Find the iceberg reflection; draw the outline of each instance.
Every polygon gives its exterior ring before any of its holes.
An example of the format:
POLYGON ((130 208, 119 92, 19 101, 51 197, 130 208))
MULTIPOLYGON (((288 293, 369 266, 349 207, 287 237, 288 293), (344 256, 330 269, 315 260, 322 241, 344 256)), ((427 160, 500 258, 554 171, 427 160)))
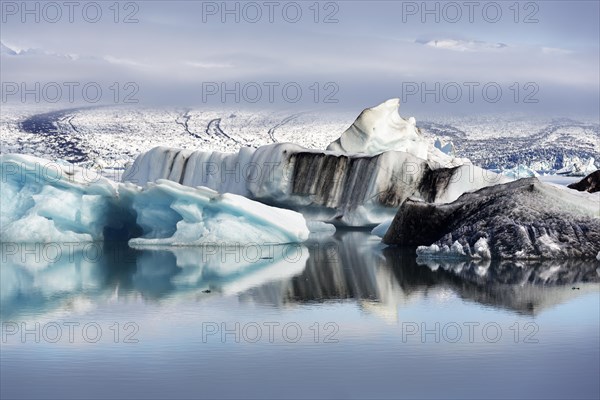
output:
POLYGON ((600 261, 561 260, 535 261, 494 261, 440 262, 424 261, 415 257, 414 252, 395 247, 383 248, 367 234, 360 232, 341 232, 327 242, 321 242, 316 249, 308 243, 311 253, 304 273, 287 281, 282 281, 277 284, 256 288, 243 295, 271 304, 304 303, 351 299, 358 302, 364 310, 375 313, 386 319, 398 320, 398 309, 416 300, 450 290, 464 300, 531 315, 588 291, 597 291, 600 280, 600 261))
POLYGON ((18 245, 2 243, 1 249, 2 265, 0 270, 1 294, 0 314, 3 318, 28 315, 38 315, 58 310, 67 311, 83 300, 94 303, 140 297, 147 300, 155 300, 197 294, 219 293, 225 295, 233 294, 280 279, 288 279, 302 272, 309 257, 309 250, 301 244, 279 245, 212 246, 177 248, 155 248, 133 249, 122 244, 116 245, 106 242, 86 244, 84 249, 66 244, 36 244, 18 245), (50 246, 59 251, 49 258, 50 246))
POLYGON ((198 301, 216 295, 236 295, 244 302, 248 301, 273 306, 344 301, 356 302, 364 311, 378 315, 387 320, 397 320, 400 308, 423 298, 451 292, 465 300, 526 314, 534 314, 590 290, 597 291, 600 278, 598 261, 541 261, 443 262, 417 259, 413 253, 397 248, 385 248, 372 236, 365 232, 342 231, 329 238, 308 242, 303 245, 239 246, 136 249, 110 243, 88 244, 86 248, 75 248, 66 255, 52 258, 48 248, 32 249, 33 243, 19 249, 4 243, 1 248, 2 265, 0 271, 0 313, 3 319, 16 316, 38 316, 57 311, 68 312, 103 303, 132 299, 156 302, 176 298, 198 301))

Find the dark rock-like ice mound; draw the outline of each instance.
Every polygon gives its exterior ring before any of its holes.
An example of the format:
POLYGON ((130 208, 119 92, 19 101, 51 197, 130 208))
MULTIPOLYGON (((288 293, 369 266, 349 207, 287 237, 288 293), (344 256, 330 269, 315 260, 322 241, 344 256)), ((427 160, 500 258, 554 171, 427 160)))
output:
POLYGON ((600 191, 600 170, 596 170, 596 171, 590 174, 578 182, 568 185, 569 188, 574 189, 580 191, 585 191, 590 193, 594 193, 600 191))
POLYGON ((463 194, 456 201, 446 204, 435 204, 409 199, 403 203, 383 239, 383 243, 417 247, 418 256, 433 258, 531 259, 568 258, 591 259, 596 258, 600 251, 600 195, 580 193, 556 186, 542 183, 535 178, 528 178, 505 184, 484 188, 475 192, 463 194))

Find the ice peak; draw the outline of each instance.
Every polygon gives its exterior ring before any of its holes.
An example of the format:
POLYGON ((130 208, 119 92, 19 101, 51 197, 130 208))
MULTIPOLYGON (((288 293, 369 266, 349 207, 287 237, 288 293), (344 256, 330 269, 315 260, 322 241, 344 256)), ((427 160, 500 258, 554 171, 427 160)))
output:
POLYGON ((416 127, 416 121, 414 117, 406 119, 402 118, 399 113, 400 99, 392 98, 374 107, 363 110, 351 126, 335 141, 328 146, 327 150, 338 151, 349 153, 364 153, 372 155, 390 150, 405 151, 421 158, 427 159, 427 142, 419 133, 416 127))

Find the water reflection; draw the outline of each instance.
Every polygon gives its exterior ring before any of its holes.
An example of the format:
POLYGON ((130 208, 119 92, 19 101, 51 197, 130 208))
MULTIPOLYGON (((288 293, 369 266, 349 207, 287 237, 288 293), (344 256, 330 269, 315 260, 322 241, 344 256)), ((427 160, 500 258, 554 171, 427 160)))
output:
POLYGON ((398 319, 398 308, 422 298, 449 290, 466 300, 530 315, 590 290, 597 290, 600 279, 600 261, 561 260, 531 261, 526 262, 508 261, 435 262, 416 259, 414 252, 394 247, 383 247, 373 237, 360 232, 346 232, 338 235, 312 249, 306 268, 302 274, 288 281, 253 289, 242 296, 272 304, 318 302, 331 300, 352 299, 359 301, 362 307, 387 319, 398 319))
POLYGON ((413 253, 396 248, 386 248, 366 232, 340 232, 333 237, 301 245, 223 248, 131 249, 121 245, 105 244, 65 252, 59 257, 49 257, 49 249, 16 248, 3 244, 0 286, 1 303, 0 310, 3 319, 27 315, 37 316, 58 310, 80 309, 95 303, 135 298, 156 302, 181 297, 198 301, 216 295, 239 295, 241 300, 277 306, 299 303, 317 303, 329 301, 355 301, 366 311, 388 319, 396 319, 400 308, 416 299, 449 290, 466 300, 527 314, 533 314, 589 290, 598 290, 600 262, 565 261, 480 263, 470 262, 445 263, 417 260, 413 253))

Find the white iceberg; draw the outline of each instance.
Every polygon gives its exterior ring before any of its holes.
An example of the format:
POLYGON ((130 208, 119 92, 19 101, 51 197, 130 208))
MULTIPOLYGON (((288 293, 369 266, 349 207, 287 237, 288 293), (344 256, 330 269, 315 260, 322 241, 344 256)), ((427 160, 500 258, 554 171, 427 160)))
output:
POLYGON ((487 238, 481 237, 471 246, 467 243, 463 246, 459 241, 455 241, 451 246, 445 244, 440 246, 436 244, 433 244, 429 246, 418 246, 416 252, 418 257, 422 259, 482 259, 487 260, 491 259, 491 254, 487 238))
POLYGON ((335 141, 328 146, 326 150, 348 153, 362 153, 373 155, 386 151, 393 150, 407 152, 426 160, 428 153, 428 144, 424 137, 418 133, 416 126, 416 119, 412 117, 406 120, 398 114, 399 99, 395 98, 374 107, 365 109, 348 129, 335 141))
POLYGON ((404 118, 399 115, 400 98, 392 98, 374 107, 364 109, 351 126, 336 140, 327 147, 328 151, 340 152, 350 154, 361 154, 374 155, 389 151, 396 151, 409 153, 416 157, 433 162, 445 167, 461 166, 466 160, 454 157, 455 150, 453 143, 442 144, 439 139, 433 144, 422 134, 416 126, 416 121, 414 117, 404 118))
POLYGON ((571 160, 568 161, 564 167, 555 173, 559 175, 574 176, 586 176, 598 170, 596 166, 594 157, 590 157, 587 161, 583 160, 582 161, 579 157, 575 157, 571 160))

